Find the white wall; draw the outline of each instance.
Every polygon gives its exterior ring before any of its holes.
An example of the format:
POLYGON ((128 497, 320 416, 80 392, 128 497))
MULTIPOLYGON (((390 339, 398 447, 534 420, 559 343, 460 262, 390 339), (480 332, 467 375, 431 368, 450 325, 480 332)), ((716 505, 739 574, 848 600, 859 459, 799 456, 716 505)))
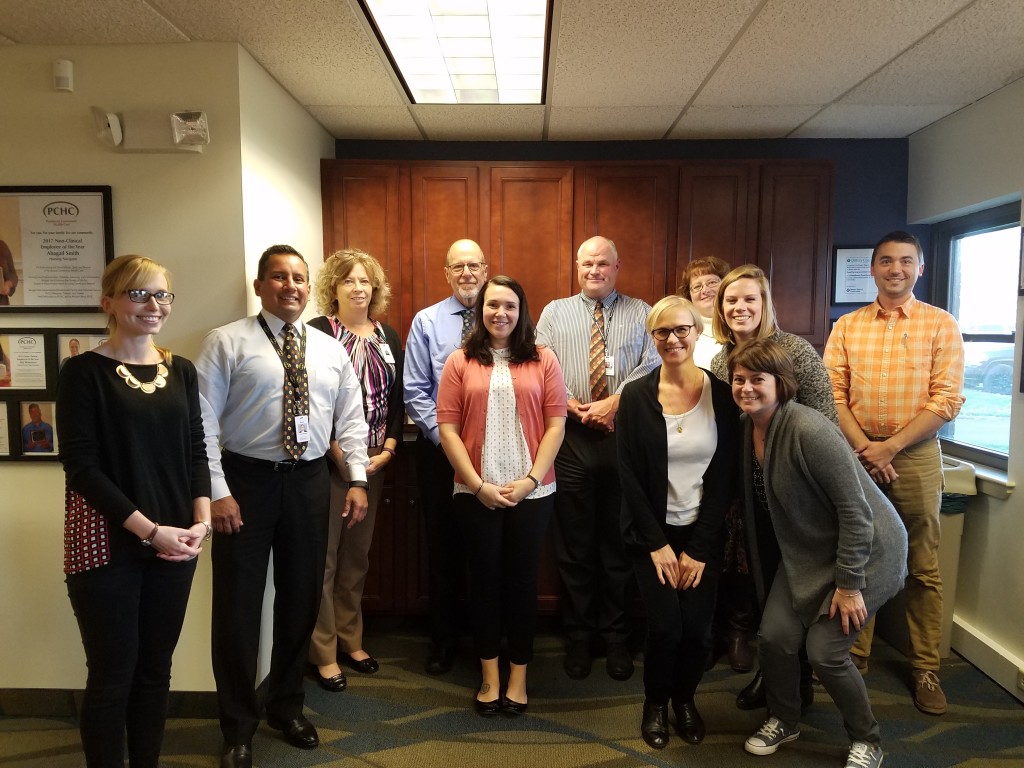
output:
MULTIPOLYGON (((148 254, 170 268, 177 300, 161 342, 187 357, 193 357, 206 330, 245 315, 252 307, 251 276, 259 253, 271 242, 291 242, 318 261, 322 246, 318 158, 333 156, 332 139, 236 44, 185 44, 149 46, 0 47, 0 93, 4 94, 0 120, 0 185, 106 184, 112 186, 115 252, 148 254), (127 109, 204 109, 209 117, 212 142, 201 154, 119 154, 95 139, 89 109, 94 104, 119 113, 127 109), (52 60, 70 58, 75 64, 75 93, 52 90, 52 60), (272 206, 268 205, 255 177, 271 192, 272 206)), ((59 464, 0 463, 0 487, 6 488, 0 516, 0 642, 0 688, 72 688, 84 685, 85 664, 75 621, 66 596, 62 572, 63 477, 59 464)), ((176 690, 213 690, 209 655, 210 571, 207 557, 200 562, 183 633, 175 658, 172 685, 176 690)), ((3 315, 3 327, 102 326, 101 315, 3 315)))
MULTIPOLYGON (((912 222, 935 221, 1012 200, 1020 200, 1024 182, 1024 80, 1020 80, 910 137, 908 216, 912 222)), ((1024 489, 1018 488, 1006 501, 982 496, 971 502, 964 522, 952 647, 1010 691, 1024 700, 1024 692, 1016 687, 1018 669, 1024 666, 1024 519, 1024 489)), ((1024 396, 1015 393, 1012 404, 1008 477, 1019 482, 1024 476, 1024 396)), ((1020 370, 1021 344, 1016 351, 1016 370, 1020 370)), ((1024 302, 1019 302, 1017 328, 1024 309, 1024 302)))

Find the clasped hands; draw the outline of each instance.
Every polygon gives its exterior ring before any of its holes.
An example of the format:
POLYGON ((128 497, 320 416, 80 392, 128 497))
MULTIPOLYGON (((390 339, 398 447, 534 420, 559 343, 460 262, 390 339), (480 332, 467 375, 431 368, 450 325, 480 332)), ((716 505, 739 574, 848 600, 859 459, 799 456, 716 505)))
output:
POLYGON ((501 486, 485 481, 475 496, 486 508, 491 509, 513 507, 521 500, 530 494, 535 488, 534 482, 527 478, 520 478, 506 485, 501 486))
POLYGON ((569 415, 585 425, 603 432, 613 432, 615 416, 618 408, 618 397, 613 395, 602 400, 588 403, 583 403, 575 399, 570 399, 567 404, 569 415))
POLYGON ((666 545, 659 549, 650 553, 660 584, 670 584, 674 589, 683 590, 699 586, 706 564, 692 558, 684 551, 677 557, 670 545, 666 545))
POLYGON ((875 482, 882 484, 889 484, 899 477, 891 463, 896 453, 889 445, 887 441, 874 441, 868 443, 859 449, 853 450, 856 456, 875 482))

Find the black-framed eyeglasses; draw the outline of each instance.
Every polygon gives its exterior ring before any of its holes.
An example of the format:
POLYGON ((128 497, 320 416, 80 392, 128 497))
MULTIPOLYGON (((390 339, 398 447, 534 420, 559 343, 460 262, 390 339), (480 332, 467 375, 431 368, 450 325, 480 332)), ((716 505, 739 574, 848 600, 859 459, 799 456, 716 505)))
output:
POLYGON ((469 263, 459 263, 446 265, 446 268, 453 274, 457 276, 462 275, 467 268, 473 275, 479 273, 484 266, 484 264, 480 262, 471 262, 469 263))
POLYGON ((692 325, 681 325, 673 328, 656 328, 651 331, 652 336, 659 341, 666 341, 672 333, 677 339, 683 339, 687 337, 694 326, 692 325))
POLYGON ((132 302, 143 304, 147 303, 152 297, 159 305, 171 305, 176 294, 166 291, 151 292, 143 289, 132 289, 125 292, 132 302))

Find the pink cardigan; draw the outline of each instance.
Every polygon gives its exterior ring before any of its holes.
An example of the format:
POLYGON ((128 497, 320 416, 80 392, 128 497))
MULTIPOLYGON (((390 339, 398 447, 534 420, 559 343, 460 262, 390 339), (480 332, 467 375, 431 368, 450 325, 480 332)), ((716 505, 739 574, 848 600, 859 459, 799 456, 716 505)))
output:
MULTIPOLYGON (((492 366, 486 366, 467 358, 460 348, 450 355, 445 363, 438 391, 437 418, 439 423, 460 424, 460 434, 475 469, 480 471, 492 366)), ((514 394, 523 430, 531 457, 535 456, 544 433, 546 418, 567 416, 567 397, 561 369, 554 353, 548 348, 538 347, 539 361, 511 365, 514 394)), ((553 482, 555 475, 553 466, 542 480, 542 484, 553 482)), ((466 484, 457 474, 455 482, 466 484)))

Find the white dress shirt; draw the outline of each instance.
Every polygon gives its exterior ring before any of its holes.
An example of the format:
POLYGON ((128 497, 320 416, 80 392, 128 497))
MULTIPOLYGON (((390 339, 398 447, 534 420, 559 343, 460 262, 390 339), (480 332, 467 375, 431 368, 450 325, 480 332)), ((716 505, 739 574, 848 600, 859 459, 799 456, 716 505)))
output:
MULTIPOLYGON (((216 500, 230 495, 221 464, 221 449, 252 458, 274 461, 290 460, 283 446, 283 396, 284 372, 281 360, 256 317, 251 316, 210 331, 204 339, 196 363, 212 484, 212 499, 216 500)), ((306 327, 305 363, 308 376, 309 400, 309 443, 300 460, 308 461, 322 458, 328 450, 333 429, 353 480, 365 480, 367 463, 367 428, 363 413, 361 388, 343 345, 315 328, 306 327)), ((283 345, 283 320, 263 310, 261 314, 279 343, 283 345)), ((295 329, 301 335, 305 326, 298 321, 295 329)))

